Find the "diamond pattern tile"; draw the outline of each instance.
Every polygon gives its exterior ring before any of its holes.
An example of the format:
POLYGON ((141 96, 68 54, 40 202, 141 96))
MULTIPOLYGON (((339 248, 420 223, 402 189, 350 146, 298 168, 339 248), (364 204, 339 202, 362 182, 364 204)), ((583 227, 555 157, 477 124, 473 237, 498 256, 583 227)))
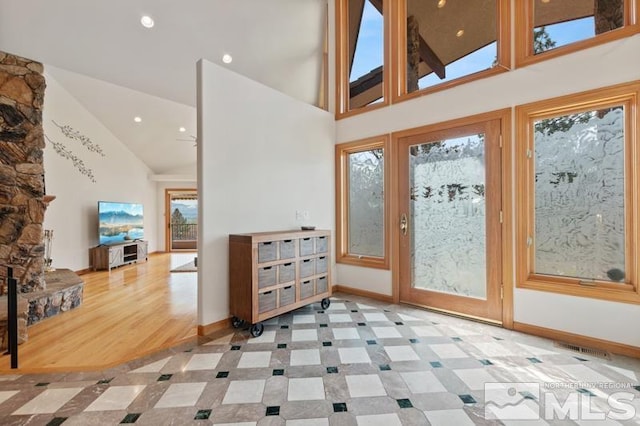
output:
POLYGON ((543 414, 541 392, 552 392, 560 402, 574 394, 591 402, 594 412, 606 409, 609 395, 620 390, 633 394, 634 418, 622 421, 610 420, 602 424, 640 424, 640 360, 617 357, 605 360, 571 352, 555 346, 550 341, 409 307, 384 304, 361 297, 351 296, 347 299, 334 297, 327 311, 318 310, 317 303, 266 321, 263 335, 253 339, 245 329, 226 330, 199 344, 166 351, 105 371, 89 380, 78 379, 82 374, 0 375, 0 424, 84 425, 101 424, 207 424, 244 426, 266 424, 291 426, 370 425, 392 426, 397 425, 549 425, 591 424, 580 420, 496 418, 508 411, 524 417, 543 414), (620 386, 608 388, 597 383, 613 383, 620 386), (546 387, 547 383, 560 383, 567 386, 546 387))

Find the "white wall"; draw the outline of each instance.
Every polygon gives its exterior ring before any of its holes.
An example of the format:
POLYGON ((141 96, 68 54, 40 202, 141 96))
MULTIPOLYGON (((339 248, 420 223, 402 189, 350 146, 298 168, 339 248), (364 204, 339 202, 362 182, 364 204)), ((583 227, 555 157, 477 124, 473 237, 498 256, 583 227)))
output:
POLYGON ((299 226, 295 216, 296 210, 307 210, 310 214, 310 222, 320 229, 334 229, 333 153, 335 136, 333 115, 292 98, 212 63, 202 60, 198 66, 198 148, 199 226, 198 323, 203 326, 228 318, 228 235, 234 233, 292 229, 299 226))
POLYGON ((156 183, 148 179, 152 172, 136 157, 68 92, 52 77, 45 73, 47 85, 43 113, 43 125, 45 134, 52 140, 63 144, 91 169, 95 178, 95 183, 78 171, 70 160, 63 158, 55 152, 51 144, 45 138, 44 164, 47 195, 55 195, 56 199, 49 205, 45 215, 44 228, 54 230, 52 253, 53 267, 80 270, 90 267, 89 248, 98 244, 98 229, 97 204, 98 200, 144 203, 145 239, 149 241, 149 251, 155 251, 157 246, 157 224, 156 183), (52 120, 61 125, 68 125, 88 137, 104 151, 105 157, 89 151, 77 141, 65 137, 52 120))
MULTIPOLYGON (((337 144, 367 137, 444 121, 452 119, 601 87, 640 79, 640 34, 630 38, 614 42, 457 87, 377 110, 338 121, 336 125, 337 144)), ((515 289, 514 314, 515 321, 633 345, 640 346, 640 335, 634 327, 620 327, 620 324, 640 324, 640 306, 515 289)), ((379 272, 379 278, 372 286, 371 271, 338 264, 336 282, 353 287, 391 295, 391 275, 385 271, 379 272)))

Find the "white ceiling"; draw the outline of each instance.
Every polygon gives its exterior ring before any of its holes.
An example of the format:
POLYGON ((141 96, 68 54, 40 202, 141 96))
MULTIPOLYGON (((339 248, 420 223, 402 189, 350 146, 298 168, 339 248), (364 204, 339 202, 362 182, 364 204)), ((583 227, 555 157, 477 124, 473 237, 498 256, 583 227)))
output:
POLYGON ((170 173, 196 162, 196 151, 190 142, 176 141, 196 134, 196 62, 203 57, 309 104, 316 104, 319 89, 327 0, 23 0, 0 0, 0 50, 43 62, 47 73, 64 87, 157 174, 170 173), (146 29, 139 24, 142 15, 150 15, 157 23, 153 29, 146 29), (233 63, 226 65, 220 60, 225 52, 233 55, 233 63), (141 124, 133 123, 133 116, 142 116, 141 124), (184 134, 177 131, 180 125, 188 129, 184 134))

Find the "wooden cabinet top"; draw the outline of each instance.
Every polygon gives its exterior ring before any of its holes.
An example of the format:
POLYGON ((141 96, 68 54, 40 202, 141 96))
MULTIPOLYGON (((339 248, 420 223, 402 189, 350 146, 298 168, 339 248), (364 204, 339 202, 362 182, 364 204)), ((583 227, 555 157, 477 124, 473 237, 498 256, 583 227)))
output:
POLYGON ((293 239, 312 237, 326 236, 330 235, 331 230, 288 230, 284 231, 279 231, 263 232, 240 234, 230 234, 228 239, 232 242, 248 243, 255 242, 263 242, 280 240, 293 239))

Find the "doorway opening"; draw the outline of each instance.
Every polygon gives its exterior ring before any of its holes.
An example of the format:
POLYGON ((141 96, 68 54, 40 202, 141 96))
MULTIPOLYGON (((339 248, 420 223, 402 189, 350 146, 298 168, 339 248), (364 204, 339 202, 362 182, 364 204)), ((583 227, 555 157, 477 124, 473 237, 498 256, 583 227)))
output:
POLYGON ((183 251, 197 251, 198 231, 198 197, 197 190, 193 189, 165 189, 165 208, 166 252, 183 251))

